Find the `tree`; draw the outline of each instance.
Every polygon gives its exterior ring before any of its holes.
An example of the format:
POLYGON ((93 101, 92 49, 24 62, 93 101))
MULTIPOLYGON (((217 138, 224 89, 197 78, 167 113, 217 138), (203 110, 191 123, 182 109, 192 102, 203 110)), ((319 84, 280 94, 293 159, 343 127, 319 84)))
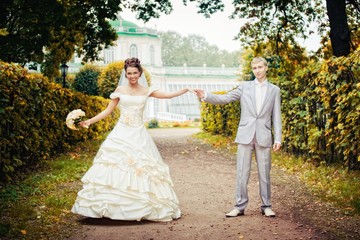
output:
MULTIPOLYGON (((296 38, 300 37, 305 39, 312 33, 311 24, 318 23, 318 33, 324 35, 330 27, 330 36, 334 56, 347 56, 350 52, 350 45, 354 51, 357 46, 350 42, 350 34, 347 15, 351 17, 353 22, 351 31, 358 33, 360 7, 359 6, 359 0, 326 0, 326 5, 325 7, 322 0, 312 0, 314 1, 298 0, 235 0, 233 3, 235 9, 231 17, 234 18, 238 17, 250 20, 241 28, 238 38, 247 46, 255 47, 262 42, 276 42, 278 50, 289 43, 294 46, 298 45, 296 38), (326 9, 329 21, 326 21, 326 9)), ((208 1, 198 0, 197 1, 201 10, 207 16, 212 12, 222 9, 221 1, 215 1, 218 3, 210 6, 201 3, 208 1)))
POLYGON ((115 30, 112 29, 108 21, 116 18, 116 14, 126 7, 136 12, 138 18, 147 21, 151 18, 159 16, 161 11, 167 14, 172 10, 171 5, 168 0, 158 0, 154 1, 144 0, 89 0, 85 1, 77 0, 19 0, 15 1, 9 0, 1 0, 0 5, 0 57, 3 61, 19 63, 23 65, 28 62, 35 62, 42 63, 42 70, 45 75, 49 77, 54 77, 59 75, 59 65, 70 60, 75 52, 82 57, 84 62, 95 60, 99 60, 98 54, 100 50, 112 44, 117 37, 115 30))
POLYGON ((350 52, 350 34, 347 22, 347 18, 346 11, 345 1, 337 0, 327 0, 326 3, 327 6, 330 25, 330 37, 332 44, 333 48, 333 54, 336 56, 347 56, 350 52))
POLYGON ((194 34, 189 35, 185 37, 180 35, 181 34, 171 31, 166 32, 159 32, 162 40, 162 61, 164 65, 169 66, 183 66, 184 62, 188 66, 202 67, 204 63, 209 67, 219 67, 223 64, 227 67, 239 67, 239 52, 235 51, 231 53, 225 50, 220 50, 217 46, 209 44, 204 37, 194 34))
POLYGON ((87 64, 77 73, 73 82, 72 87, 74 89, 78 92, 82 92, 89 95, 98 95, 98 79, 101 73, 100 69, 94 65, 87 64))

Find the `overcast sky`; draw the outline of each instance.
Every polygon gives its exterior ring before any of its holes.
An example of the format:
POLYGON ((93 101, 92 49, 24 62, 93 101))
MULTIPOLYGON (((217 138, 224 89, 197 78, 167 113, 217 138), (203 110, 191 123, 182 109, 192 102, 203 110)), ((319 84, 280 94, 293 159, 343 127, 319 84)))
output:
MULTIPOLYGON (((232 0, 223 0, 225 7, 224 11, 213 14, 210 18, 206 18, 201 14, 196 13, 198 10, 196 2, 188 2, 188 6, 184 6, 181 0, 172 0, 173 10, 169 16, 164 14, 158 19, 153 19, 144 25, 150 28, 155 28, 160 31, 174 31, 179 33, 183 36, 187 36, 190 34, 197 34, 203 36, 211 45, 215 45, 222 49, 230 51, 239 50, 240 48, 240 41, 233 40, 235 36, 239 33, 240 27, 247 21, 239 19, 228 19, 233 10, 232 0)), ((308 51, 313 50, 317 50, 320 41, 318 37, 314 36, 304 43, 308 51)), ((135 14, 127 10, 121 14, 124 19, 135 23, 140 26, 144 26, 143 21, 136 20, 135 14)))

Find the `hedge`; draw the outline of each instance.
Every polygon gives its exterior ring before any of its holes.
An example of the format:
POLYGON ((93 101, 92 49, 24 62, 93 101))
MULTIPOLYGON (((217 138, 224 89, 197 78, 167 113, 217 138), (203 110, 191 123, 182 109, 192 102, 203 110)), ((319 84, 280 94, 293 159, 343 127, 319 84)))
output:
MULTIPOLYGON (((237 131, 238 126, 240 119, 240 105, 239 100, 225 105, 216 105, 210 104, 203 102, 201 104, 202 111, 201 112, 201 117, 202 125, 203 129, 214 134, 219 134, 225 136, 229 136, 235 138, 237 131)), ((221 92, 215 92, 215 94, 222 94, 227 93, 223 91, 221 92)))
MULTIPOLYGON (((333 58, 325 62, 311 62, 305 67, 298 68, 294 76, 280 76, 273 82, 281 88, 283 132, 283 148, 288 152, 296 154, 309 156, 314 162, 330 164, 338 163, 350 169, 360 169, 360 163, 360 48, 347 57, 333 58)), ((235 102, 221 106, 216 106, 202 102, 202 120, 204 129, 212 133, 235 137, 238 125, 240 114, 239 104, 235 102)))
POLYGON ((73 131, 66 127, 65 120, 67 115, 70 111, 80 108, 85 111, 89 118, 97 114, 106 108, 110 100, 94 96, 90 96, 67 89, 62 88, 60 84, 53 83, 38 75, 31 75, 24 69, 14 64, 10 64, 0 61, 0 136, 0 166, 1 180, 9 180, 15 173, 23 168, 34 165, 45 159, 51 159, 53 155, 70 148, 79 142, 89 138, 95 138, 101 134, 110 130, 114 125, 118 118, 119 112, 114 112, 113 115, 105 120, 93 125, 87 130, 73 131))

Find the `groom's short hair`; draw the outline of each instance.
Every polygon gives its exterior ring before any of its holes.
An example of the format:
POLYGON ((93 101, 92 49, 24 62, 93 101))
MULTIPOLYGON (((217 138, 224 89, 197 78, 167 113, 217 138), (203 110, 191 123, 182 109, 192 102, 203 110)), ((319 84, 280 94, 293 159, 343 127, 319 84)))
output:
POLYGON ((265 66, 268 66, 268 64, 265 58, 261 57, 257 57, 253 58, 253 60, 251 61, 251 65, 253 65, 253 64, 261 62, 264 63, 265 66))

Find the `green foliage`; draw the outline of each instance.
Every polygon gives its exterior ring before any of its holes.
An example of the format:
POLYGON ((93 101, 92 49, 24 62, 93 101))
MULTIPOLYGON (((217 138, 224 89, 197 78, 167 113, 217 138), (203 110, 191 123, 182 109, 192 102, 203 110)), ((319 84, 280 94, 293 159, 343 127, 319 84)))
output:
POLYGON ((225 67, 239 67, 239 59, 240 51, 235 51, 230 53, 225 50, 220 50, 217 46, 211 45, 207 42, 205 38, 199 35, 190 35, 186 37, 182 37, 179 33, 169 31, 167 32, 161 32, 160 34, 162 41, 162 61, 164 65, 169 66, 181 66, 185 63, 189 66, 194 66, 201 67, 204 63, 208 67, 221 67, 223 63, 225 67))
POLYGON ((153 120, 149 121, 148 126, 148 128, 159 128, 159 126, 160 128, 159 123, 157 119, 151 119, 153 120))
MULTIPOLYGON (((250 0, 234 1, 236 8, 232 15, 233 19, 238 17, 249 20, 248 22, 242 26, 237 37, 239 39, 247 46, 253 46, 263 42, 275 42, 281 45, 283 43, 289 43, 293 46, 298 46, 297 37, 306 38, 311 33, 310 25, 313 22, 318 22, 322 23, 325 16, 325 7, 321 0, 310 1, 282 0, 274 0, 268 1, 262 0, 258 1, 250 0)), ((323 26, 329 26, 326 22, 323 26)))
MULTIPOLYGON (((237 131, 238 126, 240 119, 240 103, 238 101, 223 105, 213 105, 208 103, 202 102, 201 105, 202 107, 201 118, 203 129, 212 133, 213 134, 220 134, 224 136, 230 136, 235 138, 237 131)), ((223 94, 226 92, 219 92, 216 94, 223 94)))
POLYGON ((225 149, 229 151, 234 154, 238 153, 237 152, 237 145, 234 141, 234 138, 230 136, 231 137, 226 137, 222 135, 215 134, 208 132, 202 131, 198 133, 191 136, 194 138, 201 139, 207 144, 209 144, 216 148, 225 149))
POLYGON ((188 4, 187 3, 187 1, 192 2, 198 2, 198 5, 200 9, 198 12, 203 14, 208 18, 214 13, 218 11, 218 10, 223 11, 224 7, 224 5, 221 0, 213 0, 209 1, 199 0, 183 0, 184 5, 188 4))
POLYGON ((101 73, 99 77, 98 83, 99 89, 99 95, 103 97, 108 98, 112 92, 114 92, 117 87, 118 82, 120 78, 121 74, 124 69, 124 62, 115 62, 108 64, 108 65, 101 73))
POLYGON ((81 187, 81 184, 77 184, 83 175, 91 165, 94 157, 101 143, 105 140, 106 134, 102 134, 99 139, 81 142, 67 152, 62 154, 43 164, 42 169, 35 169, 30 175, 22 175, 21 178, 6 184, 1 184, 0 199, 0 211, 2 214, 2 219, 0 223, 0 234, 3 238, 10 239, 65 239, 69 237, 79 225, 76 220, 77 216, 71 213, 70 210, 81 187))
POLYGON ((309 153, 313 160, 319 162, 332 163, 336 162, 348 167, 350 169, 359 168, 360 160, 359 154, 360 150, 360 118, 359 114, 360 106, 359 80, 360 74, 360 68, 359 49, 347 57, 333 58, 323 63, 315 62, 311 62, 304 68, 298 69, 295 75, 292 79, 283 79, 281 88, 292 90, 283 93, 282 108, 283 113, 285 146, 288 151, 302 154, 309 153))
POLYGON ((72 88, 79 92, 81 92, 90 95, 98 95, 98 79, 101 72, 99 68, 93 65, 86 65, 77 73, 73 82, 72 88))
POLYGON ((285 168, 289 172, 298 176, 314 194, 327 201, 335 202, 346 214, 354 214, 352 213, 360 214, 360 177, 359 172, 349 172, 343 169, 343 167, 334 165, 331 166, 323 165, 318 166, 313 164, 312 160, 306 160, 302 158, 290 157, 287 155, 278 153, 274 159, 275 164, 285 168))
POLYGON ((111 45, 113 41, 117 38, 116 32, 111 27, 106 19, 114 19, 120 8, 121 0, 99 1, 74 1, 40 0, 38 1, 6 1, 3 4, 0 19, 0 29, 6 29, 8 35, 0 37, 0 58, 5 61, 10 62, 24 63, 32 61, 42 63, 42 70, 46 77, 55 77, 59 75, 59 65, 64 62, 68 62, 76 51, 82 56, 84 61, 93 60, 97 60, 99 51, 104 47, 111 45))
POLYGON ((61 63, 68 62, 73 56, 75 52, 82 57, 84 62, 96 60, 100 60, 98 53, 104 48, 110 46, 117 37, 116 32, 111 26, 108 21, 116 18, 118 13, 127 8, 137 13, 137 18, 145 21, 159 17, 161 13, 169 14, 172 9, 171 1, 151 1, 137 0, 133 1, 111 0, 91 0, 87 1, 63 0, 14 1, 6 1, 1 1, 0 8, 0 59, 7 62, 14 62, 23 64, 27 62, 35 62, 42 63, 42 71, 44 75, 51 78, 59 76, 59 67, 61 63))
MULTIPOLYGON (((75 78, 75 75, 71 74, 67 74, 65 78, 65 88, 67 88, 71 89, 75 78)), ((59 85, 64 86, 64 81, 63 77, 59 76, 61 77, 56 77, 54 81, 56 83, 61 84, 59 85)), ((41 77, 43 77, 43 74, 32 74, 36 76, 37 75, 41 77)))
POLYGON ((90 117, 97 114, 106 108, 109 100, 98 97, 90 96, 80 93, 74 92, 68 89, 63 89, 60 85, 53 83, 42 77, 30 75, 26 70, 16 65, 0 62, 0 103, 0 145, 1 153, 0 164, 1 180, 10 179, 17 169, 30 167, 37 164, 43 160, 48 159, 55 154, 65 150, 85 139, 98 137, 101 133, 109 130, 115 123, 116 117, 111 118, 93 125, 87 130, 74 131, 67 128, 65 121, 67 114, 72 110, 81 108, 90 117))
MULTIPOLYGON (((317 30, 317 34, 324 37, 324 42, 326 46, 331 36, 332 48, 336 56, 340 56, 338 53, 345 56, 349 54, 350 46, 354 52, 359 45, 357 32, 360 20, 359 15, 360 11, 359 0, 355 0, 340 2, 333 0, 324 1, 320 0, 309 1, 303 0, 238 0, 233 2, 234 11, 230 17, 234 19, 246 19, 248 20, 241 28, 239 33, 236 38, 241 40, 245 47, 253 47, 266 42, 272 42, 277 45, 276 49, 278 50, 289 44, 292 46, 299 46, 298 39, 306 39, 317 30), (350 39, 350 35, 355 35, 355 37, 350 39), (334 34, 329 34, 330 30, 334 34)), ((192 0, 198 2, 200 11, 198 11, 206 16, 222 9, 223 5, 221 1, 214 1, 192 0)))

